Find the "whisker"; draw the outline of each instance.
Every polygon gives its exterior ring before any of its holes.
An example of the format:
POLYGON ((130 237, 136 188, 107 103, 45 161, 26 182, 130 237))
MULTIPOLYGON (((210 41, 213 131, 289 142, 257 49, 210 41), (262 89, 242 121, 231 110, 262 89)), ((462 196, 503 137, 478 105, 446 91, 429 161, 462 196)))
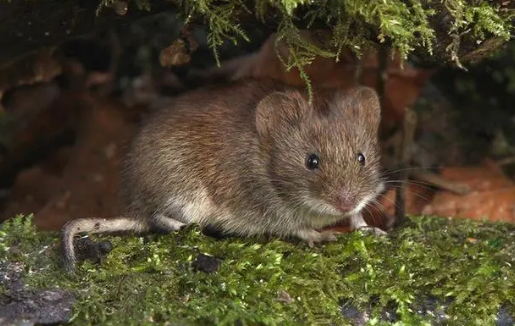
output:
POLYGON ((375 211, 378 215, 382 215, 385 213, 382 211, 385 211, 377 201, 373 200, 367 206, 368 211, 373 217, 373 213, 371 210, 375 211))
POLYGON ((374 207, 372 206, 368 206, 368 204, 364 206, 363 209, 367 214, 369 216, 373 218, 374 216, 374 215, 371 211, 371 207, 374 207))
POLYGON ((373 211, 374 210, 377 214, 381 216, 382 215, 380 211, 379 211, 377 207, 374 207, 374 205, 371 205, 367 204, 364 208, 364 209, 368 214, 368 216, 374 221, 372 222, 376 222, 376 216, 373 211))
POLYGON ((389 180, 384 183, 386 184, 399 184, 404 185, 402 184, 410 185, 414 185, 419 186, 425 189, 431 190, 434 188, 438 188, 438 186, 436 186, 430 183, 426 182, 410 181, 393 180, 389 180))
MULTIPOLYGON (((366 203, 368 204, 363 208, 366 208, 368 213, 371 215, 373 215, 373 211, 372 213, 371 210, 375 210, 376 213, 381 214, 381 211, 374 205, 370 205, 370 203, 366 203)), ((374 201, 371 201, 371 203, 374 203, 374 201)))
MULTIPOLYGON (((372 207, 373 208, 377 210, 378 209, 373 206, 367 206, 369 207, 364 207, 364 208, 368 214, 368 216, 372 219, 372 223, 370 224, 376 224, 377 220, 376 215, 374 215, 371 211, 372 207)), ((381 215, 380 212, 379 215, 381 215)))
MULTIPOLYGON (((395 220, 395 216, 389 213, 384 204, 376 199, 375 199, 370 203, 374 205, 368 206, 371 208, 375 209, 378 213, 381 216, 385 218, 384 225, 385 229, 391 229, 393 224, 395 220)), ((375 216, 372 215, 374 223, 376 221, 375 216)))
POLYGON ((432 167, 413 167, 401 168, 393 170, 388 170, 382 173, 386 176, 393 174, 406 171, 421 170, 427 171, 428 170, 436 170, 438 171, 448 167, 443 166, 439 167, 430 166, 432 167))
POLYGON ((387 183, 391 183, 395 182, 400 183, 414 184, 421 185, 436 186, 432 183, 427 181, 421 180, 404 180, 406 181, 399 179, 388 179, 384 181, 387 183))
MULTIPOLYGON (((421 186, 421 189, 415 189, 405 188, 405 194, 415 194, 424 195, 429 191, 431 195, 432 194, 436 193, 434 190, 428 187, 425 187, 421 186)), ((396 189, 401 189, 400 185, 396 185, 392 184, 388 186, 388 190, 396 192, 398 190, 396 189)))
MULTIPOLYGON (((373 202, 375 209, 377 209, 380 214, 385 214, 390 215, 387 208, 386 207, 379 199, 374 199, 373 202)), ((395 205, 395 202, 392 203, 395 205)))
MULTIPOLYGON (((405 190, 408 190, 404 193, 407 195, 408 194, 412 194, 413 196, 417 196, 419 198, 427 201, 431 201, 432 198, 428 197, 423 194, 419 193, 415 191, 411 191, 407 189, 405 190)), ((399 187, 395 186, 390 189, 392 190, 399 189, 397 188, 399 187)), ((388 197, 384 196, 382 196, 386 198, 388 197)))
POLYGON ((391 175, 397 173, 405 171, 413 172, 414 171, 426 171, 428 172, 432 170, 435 171, 442 171, 443 169, 452 168, 463 168, 463 166, 457 166, 459 165, 454 166, 446 165, 441 165, 439 166, 416 166, 403 168, 393 169, 395 170, 390 170, 384 169, 386 170, 382 172, 382 175, 386 177, 391 175))
POLYGON ((373 207, 380 213, 388 213, 388 211, 382 202, 377 199, 375 199, 371 201, 372 204, 376 204, 371 207, 373 207))
MULTIPOLYGON (((399 206, 396 202, 396 201, 389 198, 385 196, 386 197, 382 197, 385 199, 391 202, 395 209, 398 209, 399 207, 399 206)), ((385 210, 386 211, 387 211, 386 207, 385 210)))

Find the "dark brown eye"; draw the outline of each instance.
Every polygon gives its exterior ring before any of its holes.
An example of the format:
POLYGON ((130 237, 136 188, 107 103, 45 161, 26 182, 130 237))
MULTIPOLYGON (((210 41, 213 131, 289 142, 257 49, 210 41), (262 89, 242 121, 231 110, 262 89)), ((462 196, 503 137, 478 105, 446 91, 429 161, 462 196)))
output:
POLYGON ((313 170, 318 168, 319 166, 319 159, 318 155, 314 154, 309 154, 306 160, 306 166, 309 170, 313 170))
POLYGON ((365 157, 362 153, 358 153, 357 157, 358 161, 361 165, 364 165, 366 161, 365 157))

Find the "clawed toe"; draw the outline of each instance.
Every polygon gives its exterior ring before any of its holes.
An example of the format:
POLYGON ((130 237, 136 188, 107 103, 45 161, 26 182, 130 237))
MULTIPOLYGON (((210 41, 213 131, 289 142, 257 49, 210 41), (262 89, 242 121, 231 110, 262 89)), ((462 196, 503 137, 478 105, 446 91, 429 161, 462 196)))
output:
POLYGON ((308 229, 306 230, 302 230, 297 232, 297 236, 308 244, 309 247, 314 247, 316 243, 328 242, 335 241, 338 239, 333 231, 326 231, 320 232, 313 229, 308 229))
POLYGON ((382 236, 387 235, 387 232, 384 231, 376 227, 368 226, 363 226, 356 229, 365 233, 372 234, 378 236, 382 236))
POLYGON ((324 232, 321 233, 321 234, 323 237, 323 241, 328 242, 336 241, 337 239, 335 233, 328 231, 324 232))

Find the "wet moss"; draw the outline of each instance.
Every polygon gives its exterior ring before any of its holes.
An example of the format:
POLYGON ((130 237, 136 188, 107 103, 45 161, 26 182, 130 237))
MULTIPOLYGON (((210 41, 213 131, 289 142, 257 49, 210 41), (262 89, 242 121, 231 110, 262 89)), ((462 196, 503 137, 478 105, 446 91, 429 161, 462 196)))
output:
POLYGON ((142 325, 167 322, 172 325, 350 325, 341 312, 342 302, 350 303, 360 309, 369 309, 373 317, 368 324, 393 325, 424 325, 433 317, 417 314, 416 304, 427 297, 437 298, 441 302, 452 299, 446 312, 448 316, 447 325, 493 325, 500 307, 504 305, 513 316, 515 312, 515 271, 512 266, 515 258, 515 226, 506 224, 476 223, 470 221, 427 217, 412 217, 410 226, 395 232, 385 239, 356 232, 340 236, 338 242, 310 249, 301 243, 270 240, 232 238, 220 240, 204 236, 195 226, 172 235, 139 237, 131 236, 103 237, 112 240, 115 249, 97 266, 88 261, 79 264, 76 278, 64 276, 59 263, 58 233, 35 232, 30 218, 19 217, 2 225, 0 236, 0 261, 23 262, 23 281, 31 288, 58 287, 74 291, 78 299, 71 324, 142 325), (204 273, 193 268, 192 263, 200 253, 220 258, 222 262, 216 272, 204 273), (395 323, 379 322, 382 311, 390 306, 399 317, 395 323))

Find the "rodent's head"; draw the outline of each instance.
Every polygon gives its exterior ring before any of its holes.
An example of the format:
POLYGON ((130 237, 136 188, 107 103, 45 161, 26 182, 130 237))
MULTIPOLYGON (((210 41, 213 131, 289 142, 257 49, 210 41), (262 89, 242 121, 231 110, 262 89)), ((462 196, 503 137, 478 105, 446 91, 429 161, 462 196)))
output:
POLYGON ((256 115, 256 124, 262 146, 268 157, 268 173, 280 196, 288 203, 300 209, 307 209, 326 215, 345 215, 359 212, 384 189, 380 168, 378 133, 381 113, 378 96, 373 89, 366 87, 357 87, 347 91, 336 91, 314 98, 311 106, 305 95, 297 90, 271 93, 258 104, 256 115))

